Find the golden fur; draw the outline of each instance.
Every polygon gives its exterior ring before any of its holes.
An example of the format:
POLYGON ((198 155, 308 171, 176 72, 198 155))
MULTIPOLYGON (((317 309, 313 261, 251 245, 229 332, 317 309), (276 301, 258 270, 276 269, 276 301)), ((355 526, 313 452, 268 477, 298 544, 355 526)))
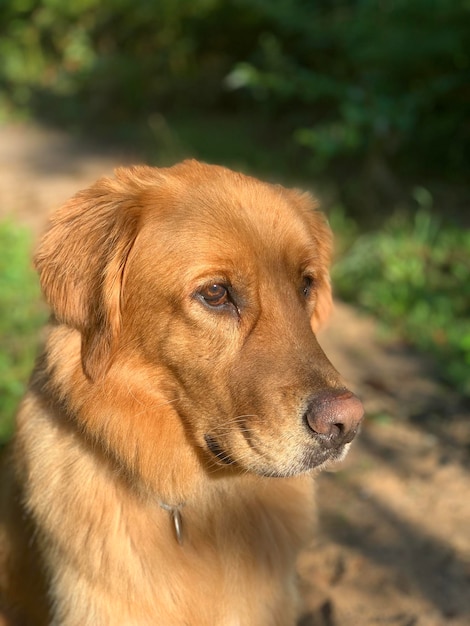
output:
POLYGON ((73 198, 55 214, 35 258, 43 289, 54 315, 46 342, 18 414, 16 435, 3 461, 0 512, 0 622, 36 626, 286 626, 294 624, 299 611, 294 561, 313 530, 312 470, 344 454, 349 442, 325 450, 320 435, 309 433, 302 417, 315 394, 345 389, 317 343, 313 333, 328 316, 331 300, 328 272, 331 233, 309 195, 269 184, 219 167, 188 161, 168 169, 141 167, 118 170, 114 179, 103 179, 73 198), (183 525, 179 543, 174 525, 180 520, 183 525))

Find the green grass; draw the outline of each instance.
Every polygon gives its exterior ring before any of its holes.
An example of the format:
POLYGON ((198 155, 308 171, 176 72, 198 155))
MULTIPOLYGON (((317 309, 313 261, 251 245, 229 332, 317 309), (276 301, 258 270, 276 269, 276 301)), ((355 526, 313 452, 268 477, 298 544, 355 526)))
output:
POLYGON ((11 434, 15 412, 31 371, 38 345, 39 330, 46 318, 46 311, 41 302, 39 284, 31 263, 31 239, 29 231, 16 225, 11 221, 1 221, 0 226, 0 397, 0 443, 5 442, 11 434))
MULTIPOLYGON (((386 222, 380 231, 356 237, 349 250, 344 253, 334 270, 334 283, 340 296, 374 314, 377 318, 396 331, 412 345, 433 356, 437 361, 442 378, 465 394, 470 394, 470 230, 444 224, 426 208, 422 208, 413 216, 396 214, 386 222)), ((350 223, 347 234, 351 233, 350 223)))

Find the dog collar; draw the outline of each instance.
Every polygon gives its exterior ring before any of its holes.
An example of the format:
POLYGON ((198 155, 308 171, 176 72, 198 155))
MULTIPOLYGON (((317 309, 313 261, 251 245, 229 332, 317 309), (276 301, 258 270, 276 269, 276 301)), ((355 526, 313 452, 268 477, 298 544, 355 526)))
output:
POLYGON ((183 545, 183 529, 182 522, 181 509, 185 504, 174 505, 170 505, 160 501, 159 504, 160 507, 169 513, 174 529, 176 539, 179 545, 183 545))

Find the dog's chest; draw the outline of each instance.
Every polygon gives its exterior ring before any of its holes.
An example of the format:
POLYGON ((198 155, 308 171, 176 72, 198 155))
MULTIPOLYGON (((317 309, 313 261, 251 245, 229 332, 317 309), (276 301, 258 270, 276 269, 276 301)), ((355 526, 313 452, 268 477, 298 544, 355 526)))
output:
MULTIPOLYGON (((166 607, 173 606, 180 616, 187 615, 188 623, 202 625, 218 623, 230 626, 278 624, 290 624, 295 611, 295 562, 300 544, 305 540, 306 528, 311 526, 310 508, 307 497, 302 503, 301 494, 297 492, 294 497, 292 492, 283 507, 277 497, 275 507, 267 497, 238 498, 227 495, 210 506, 206 503, 189 502, 179 507, 160 507, 158 556, 151 576, 154 580, 153 589, 159 589, 159 599, 165 594, 171 601, 162 603, 166 607), (292 515, 294 507, 299 515, 292 515)), ((171 613, 162 615, 161 619, 170 624, 171 613)))

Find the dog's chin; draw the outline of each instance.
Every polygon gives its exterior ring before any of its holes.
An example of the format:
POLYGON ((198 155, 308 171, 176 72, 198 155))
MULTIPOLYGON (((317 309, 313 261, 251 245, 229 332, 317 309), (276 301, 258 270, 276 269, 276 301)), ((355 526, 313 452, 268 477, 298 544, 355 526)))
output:
POLYGON ((304 451, 299 457, 288 460, 283 464, 266 457, 261 454, 257 455, 250 461, 246 459, 242 462, 238 460, 236 455, 221 447, 213 437, 205 435, 205 440, 207 448, 217 465, 230 466, 236 470, 271 478, 288 478, 311 472, 317 472, 328 469, 344 460, 349 450, 351 442, 334 449, 317 448, 304 451))
POLYGON ((287 478, 309 473, 317 473, 324 470, 329 469, 344 460, 351 444, 347 444, 335 450, 316 450, 305 453, 301 459, 296 459, 290 464, 283 467, 266 465, 268 467, 257 467, 253 472, 265 477, 287 478))

